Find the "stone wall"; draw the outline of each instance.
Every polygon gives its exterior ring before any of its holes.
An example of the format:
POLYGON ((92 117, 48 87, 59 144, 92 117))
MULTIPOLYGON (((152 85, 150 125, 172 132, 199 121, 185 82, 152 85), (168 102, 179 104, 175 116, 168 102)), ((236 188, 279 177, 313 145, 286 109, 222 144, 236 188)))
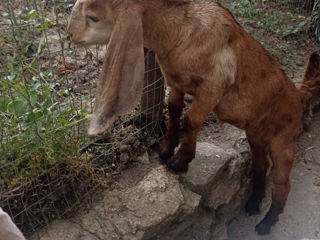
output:
POLYGON ((51 227, 40 234, 40 240, 146 240, 151 239, 158 240, 227 239, 226 224, 238 214, 246 198, 249 181, 247 175, 249 167, 248 159, 243 158, 234 148, 225 150, 210 143, 200 142, 197 146, 197 155, 190 165, 189 170, 186 174, 178 175, 172 174, 163 166, 155 166, 135 185, 129 188, 106 191, 102 200, 95 205, 89 212, 75 219, 67 220, 60 220, 53 223, 51 227))

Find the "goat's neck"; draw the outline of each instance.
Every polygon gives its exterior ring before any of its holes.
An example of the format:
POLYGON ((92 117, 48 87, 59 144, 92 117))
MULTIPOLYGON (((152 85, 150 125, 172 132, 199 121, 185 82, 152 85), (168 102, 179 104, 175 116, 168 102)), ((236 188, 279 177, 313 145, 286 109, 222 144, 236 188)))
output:
POLYGON ((155 51, 159 57, 166 57, 170 52, 173 49, 184 39, 191 33, 191 26, 186 28, 182 21, 184 11, 178 11, 172 8, 170 9, 163 6, 154 6, 146 11, 143 18, 144 45, 148 49, 155 51))

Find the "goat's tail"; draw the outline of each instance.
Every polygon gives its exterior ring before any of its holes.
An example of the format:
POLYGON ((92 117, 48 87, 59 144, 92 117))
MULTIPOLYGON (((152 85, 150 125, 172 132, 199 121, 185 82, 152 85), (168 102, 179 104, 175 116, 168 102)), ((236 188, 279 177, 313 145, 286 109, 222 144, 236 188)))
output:
POLYGON ((307 106, 310 101, 317 92, 319 91, 320 87, 320 57, 317 53, 313 53, 310 57, 302 82, 299 89, 303 101, 305 106, 307 106))

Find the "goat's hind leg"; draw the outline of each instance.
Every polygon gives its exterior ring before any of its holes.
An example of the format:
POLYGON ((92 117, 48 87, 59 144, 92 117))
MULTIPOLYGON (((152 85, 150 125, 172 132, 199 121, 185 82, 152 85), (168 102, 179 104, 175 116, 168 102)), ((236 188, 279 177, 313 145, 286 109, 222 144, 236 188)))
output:
POLYGON ((256 230, 259 235, 268 234, 272 226, 278 221, 278 217, 281 212, 282 214, 290 188, 290 184, 289 180, 290 172, 294 162, 295 158, 295 143, 294 138, 283 135, 281 135, 271 141, 270 146, 270 150, 271 156, 273 163, 273 180, 272 199, 272 203, 270 208, 263 220, 256 226, 256 230))
POLYGON ((180 131, 180 117, 182 113, 184 102, 184 94, 176 89, 172 88, 171 88, 168 99, 169 118, 167 131, 165 136, 160 145, 160 149, 159 154, 160 160, 162 163, 166 163, 166 162, 169 158, 173 156, 175 147, 177 147, 179 143, 180 131))
POLYGON ((246 204, 245 209, 247 213, 251 215, 259 212, 259 207, 261 202, 265 195, 266 174, 268 166, 268 162, 266 154, 266 144, 261 141, 257 141, 257 138, 247 132, 247 139, 249 143, 251 152, 252 164, 253 190, 251 195, 249 199, 246 204))

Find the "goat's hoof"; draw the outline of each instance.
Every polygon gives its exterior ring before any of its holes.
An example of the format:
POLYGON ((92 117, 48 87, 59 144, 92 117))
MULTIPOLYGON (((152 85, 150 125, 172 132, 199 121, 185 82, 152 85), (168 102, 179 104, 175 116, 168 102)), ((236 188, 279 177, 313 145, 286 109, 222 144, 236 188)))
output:
POLYGON ((178 163, 178 164, 173 163, 169 164, 167 162, 167 166, 169 170, 175 173, 184 173, 188 171, 188 164, 182 164, 178 163))
POLYGON ((168 169, 176 173, 183 173, 188 171, 188 165, 189 161, 185 161, 179 154, 177 155, 174 156, 174 157, 167 161, 167 165, 168 169))
POLYGON ((161 143, 159 149, 159 159, 161 164, 166 164, 169 159, 174 155, 174 149, 176 144, 172 144, 166 139, 164 139, 161 143))
POLYGON ((267 223, 262 220, 257 226, 256 224, 255 231, 260 235, 266 235, 270 233, 271 225, 267 223))
POLYGON ((250 216, 255 214, 260 213, 259 207, 260 203, 260 201, 257 201, 259 200, 252 198, 254 197, 250 197, 250 198, 247 202, 245 208, 245 210, 250 216))
POLYGON ((174 150, 170 150, 164 151, 160 150, 159 153, 159 160, 161 164, 166 164, 169 159, 174 155, 174 150))

